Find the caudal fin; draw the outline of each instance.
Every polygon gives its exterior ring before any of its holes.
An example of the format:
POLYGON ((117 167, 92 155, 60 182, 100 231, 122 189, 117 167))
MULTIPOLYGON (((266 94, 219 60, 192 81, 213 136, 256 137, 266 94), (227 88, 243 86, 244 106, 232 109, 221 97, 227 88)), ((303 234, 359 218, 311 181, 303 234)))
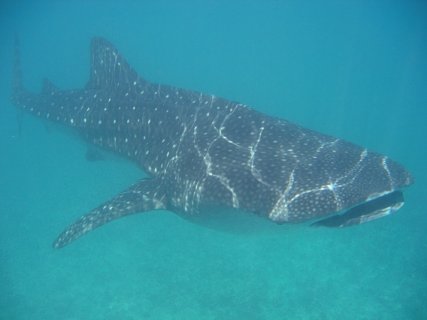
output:
POLYGON ((23 86, 22 75, 20 57, 20 50, 19 39, 17 34, 15 34, 14 47, 14 57, 13 76, 13 80, 12 84, 13 92, 13 96, 16 96, 21 90, 22 92, 23 86))

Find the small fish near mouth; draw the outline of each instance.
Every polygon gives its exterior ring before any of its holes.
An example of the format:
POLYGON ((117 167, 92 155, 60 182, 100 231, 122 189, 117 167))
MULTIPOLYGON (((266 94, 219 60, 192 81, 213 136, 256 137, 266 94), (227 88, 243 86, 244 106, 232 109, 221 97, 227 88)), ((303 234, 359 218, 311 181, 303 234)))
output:
POLYGON ((336 227, 340 228, 368 222, 385 216, 394 213, 402 207, 404 203, 403 193, 399 190, 389 193, 388 193, 360 204, 352 208, 341 214, 335 215, 313 223, 312 226, 336 227))

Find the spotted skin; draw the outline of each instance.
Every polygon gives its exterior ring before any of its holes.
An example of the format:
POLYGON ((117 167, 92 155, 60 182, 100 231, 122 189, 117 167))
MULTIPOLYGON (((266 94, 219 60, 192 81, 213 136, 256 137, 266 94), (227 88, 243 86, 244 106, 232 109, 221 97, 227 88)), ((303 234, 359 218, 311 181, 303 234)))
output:
POLYGON ((18 54, 16 61, 13 101, 16 106, 37 116, 73 128, 86 140, 98 146, 119 154, 138 164, 149 176, 82 217, 64 231, 54 243, 54 248, 62 247, 86 233, 110 221, 133 213, 159 209, 167 209, 186 216, 199 215, 209 208, 228 207, 259 215, 279 223, 308 221, 347 209, 377 196, 398 190, 411 183, 411 176, 403 167, 389 158, 343 140, 318 133, 283 120, 264 115, 243 104, 206 94, 148 82, 137 75, 112 44, 101 38, 93 38, 91 46, 91 70, 89 82, 83 89, 60 91, 46 79, 41 94, 30 93, 22 86, 18 54))

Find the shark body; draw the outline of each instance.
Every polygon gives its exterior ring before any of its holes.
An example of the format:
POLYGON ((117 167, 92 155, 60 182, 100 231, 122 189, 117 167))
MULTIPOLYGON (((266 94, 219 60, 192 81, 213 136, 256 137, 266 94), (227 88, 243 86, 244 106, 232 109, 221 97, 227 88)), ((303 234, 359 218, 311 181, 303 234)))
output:
POLYGON ((158 209, 169 210, 184 216, 202 215, 205 211, 221 207, 234 209, 279 223, 313 222, 318 225, 339 227, 363 223, 386 215, 399 209, 403 204, 402 188, 412 183, 411 175, 399 164, 387 157, 348 142, 301 127, 288 121, 263 114, 245 105, 208 94, 148 82, 139 76, 129 65, 114 46, 103 38, 93 38, 91 45, 91 68, 89 81, 83 89, 61 91, 46 79, 41 94, 30 93, 23 87, 19 67, 19 54, 16 55, 14 88, 12 99, 16 106, 38 117, 71 127, 90 143, 119 154, 138 164, 149 175, 83 216, 63 231, 52 245, 56 248, 62 247, 97 227, 115 219, 135 213, 158 209))

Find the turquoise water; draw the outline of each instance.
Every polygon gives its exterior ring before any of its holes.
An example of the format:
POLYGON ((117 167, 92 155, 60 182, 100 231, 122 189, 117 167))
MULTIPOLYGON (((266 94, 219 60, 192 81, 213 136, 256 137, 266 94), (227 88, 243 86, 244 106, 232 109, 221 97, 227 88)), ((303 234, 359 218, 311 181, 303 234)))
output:
POLYGON ((0 82, 0 319, 402 319, 427 319, 427 219, 424 202, 427 195, 426 143, 427 127, 427 3, 419 1, 193 1, 17 1, 0 4, 0 55, 2 63, 0 82), (86 145, 75 136, 28 116, 24 117, 20 132, 16 111, 9 102, 14 32, 20 35, 25 85, 32 90, 40 90, 42 78, 47 77, 61 88, 82 87, 87 80, 89 69, 89 41, 92 36, 101 35, 112 41, 140 74, 149 80, 216 94, 251 105, 263 112, 287 119, 313 129, 355 142, 387 155, 404 164, 415 175, 416 183, 405 192, 406 204, 397 214, 365 225, 339 230, 295 226, 278 233, 253 235, 229 234, 191 224, 169 212, 152 212, 128 217, 105 226, 61 250, 52 250, 51 243, 61 230, 79 216, 133 183, 144 174, 134 165, 113 156, 102 162, 89 162, 85 159, 86 145))

